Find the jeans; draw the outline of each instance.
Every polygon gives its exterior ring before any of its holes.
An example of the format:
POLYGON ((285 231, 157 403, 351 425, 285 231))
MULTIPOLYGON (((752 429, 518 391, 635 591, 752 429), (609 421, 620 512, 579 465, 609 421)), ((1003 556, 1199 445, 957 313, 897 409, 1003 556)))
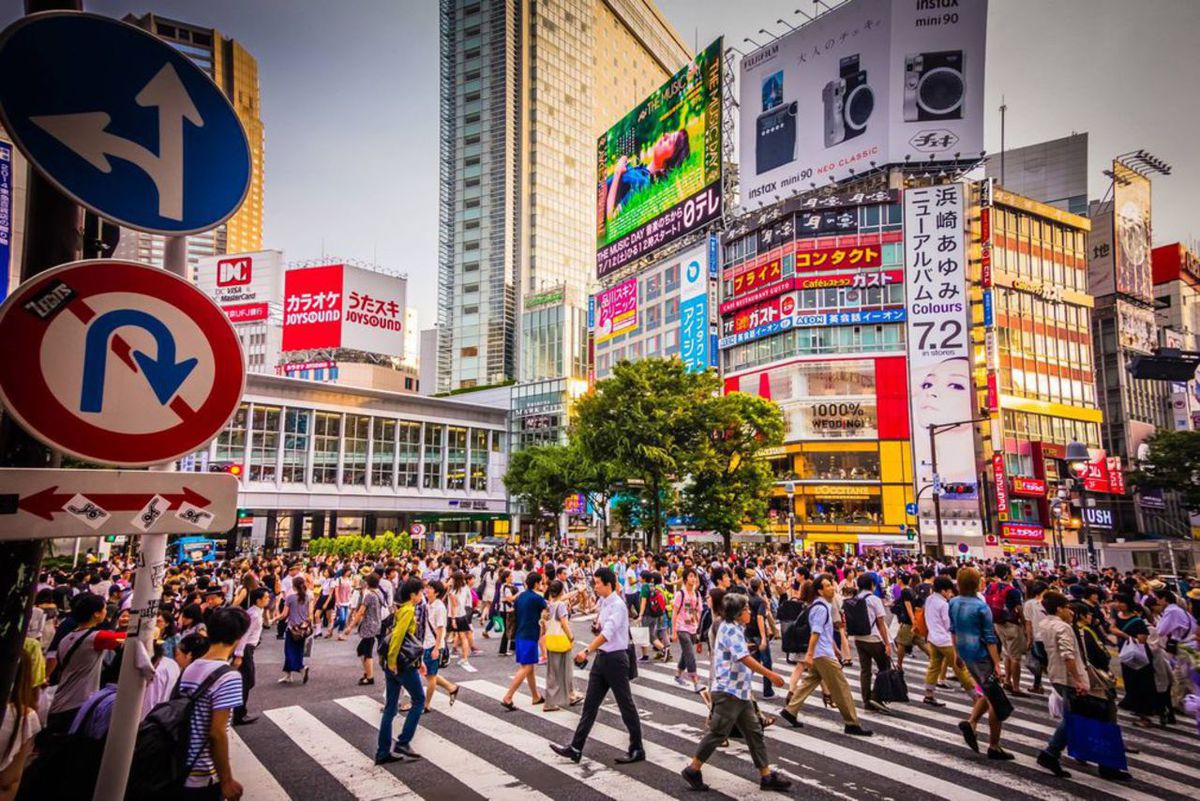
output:
POLYGON ((1066 711, 1075 692, 1073 688, 1055 683, 1054 688, 1064 700, 1064 713, 1045 748, 1045 752, 1057 759, 1061 757, 1063 751, 1067 745, 1067 730, 1066 711))
POLYGON ((345 631, 349 618, 349 606, 338 605, 336 609, 334 625, 334 630, 341 631, 345 631))
POLYGON ((242 679, 242 704, 233 710, 233 717, 236 722, 247 718, 248 697, 255 684, 255 670, 254 655, 256 646, 247 644, 244 649, 241 666, 237 669, 242 679))
POLYGON ((397 712, 400 691, 402 687, 406 690, 411 699, 411 707, 406 715, 400 735, 396 738, 396 746, 408 746, 415 735, 425 704, 425 692, 419 672, 415 667, 404 668, 397 673, 392 671, 385 666, 384 671, 386 681, 385 702, 378 736, 376 758, 383 758, 390 753, 393 722, 397 712))
MULTIPOLYGON (((769 669, 773 667, 773 662, 769 640, 765 643, 766 647, 756 652, 755 657, 764 667, 769 669)), ((773 686, 768 678, 763 677, 763 697, 772 697, 775 695, 773 686)))

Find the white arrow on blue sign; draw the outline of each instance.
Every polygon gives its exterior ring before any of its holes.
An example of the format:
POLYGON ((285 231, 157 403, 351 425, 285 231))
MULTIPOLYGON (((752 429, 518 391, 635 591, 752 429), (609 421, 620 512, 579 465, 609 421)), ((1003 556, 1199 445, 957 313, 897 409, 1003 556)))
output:
POLYGON ((0 82, 0 119, 18 147, 44 175, 70 197, 104 217, 134 229, 167 235, 185 235, 210 229, 230 217, 242 203, 250 184, 251 162, 245 131, 224 93, 194 62, 147 31, 103 16, 73 12, 53 12, 22 17, 0 33, 0 75, 21 77, 0 82))

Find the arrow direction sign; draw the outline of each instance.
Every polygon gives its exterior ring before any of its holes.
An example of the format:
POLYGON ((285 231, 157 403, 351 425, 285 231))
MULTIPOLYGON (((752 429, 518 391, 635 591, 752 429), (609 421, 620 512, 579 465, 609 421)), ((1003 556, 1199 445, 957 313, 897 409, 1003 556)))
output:
POLYGON ((197 233, 220 224, 238 209, 250 186, 251 157, 246 135, 238 116, 220 88, 187 57, 146 31, 110 18, 75 12, 51 12, 19 18, 0 34, 0 74, 26 76, 29 80, 3 82, 0 86, 0 120, 29 160, 65 193, 102 216, 132 228, 167 235, 197 233))
POLYGON ((221 473, 201 473, 106 470, 57 470, 0 468, 0 540, 32 539, 130 534, 140 532, 143 512, 157 496, 163 500, 156 505, 160 513, 145 533, 166 534, 199 534, 225 532, 236 524, 238 481, 236 477, 221 473))

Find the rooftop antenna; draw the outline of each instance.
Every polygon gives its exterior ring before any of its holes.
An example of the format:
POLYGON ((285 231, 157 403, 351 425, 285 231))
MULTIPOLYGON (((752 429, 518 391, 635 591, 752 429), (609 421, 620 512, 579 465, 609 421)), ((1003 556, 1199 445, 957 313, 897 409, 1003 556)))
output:
POLYGON ((783 19, 781 18, 777 20, 777 24, 782 24, 787 27, 791 31, 796 30, 796 27, 791 25, 783 19))
POLYGON ((1001 119, 1001 140, 1000 163, 1000 185, 1005 186, 1005 126, 1007 106, 1004 95, 1002 95, 1002 101, 999 108, 1001 119))

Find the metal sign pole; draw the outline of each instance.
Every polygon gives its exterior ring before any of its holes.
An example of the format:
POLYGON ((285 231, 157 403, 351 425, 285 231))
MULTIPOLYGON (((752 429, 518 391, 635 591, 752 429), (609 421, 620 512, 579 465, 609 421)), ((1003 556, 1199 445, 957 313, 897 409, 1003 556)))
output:
MULTIPOLYGON (((125 642, 116 698, 94 794, 93 801, 120 801, 124 799, 139 725, 145 688, 154 675, 152 660, 156 622, 164 578, 167 535, 146 533, 141 536, 127 638, 125 642)), ((164 269, 187 279, 186 237, 168 237, 164 249, 164 269)), ((175 463, 168 463, 150 468, 157 471, 174 471, 175 463)))

